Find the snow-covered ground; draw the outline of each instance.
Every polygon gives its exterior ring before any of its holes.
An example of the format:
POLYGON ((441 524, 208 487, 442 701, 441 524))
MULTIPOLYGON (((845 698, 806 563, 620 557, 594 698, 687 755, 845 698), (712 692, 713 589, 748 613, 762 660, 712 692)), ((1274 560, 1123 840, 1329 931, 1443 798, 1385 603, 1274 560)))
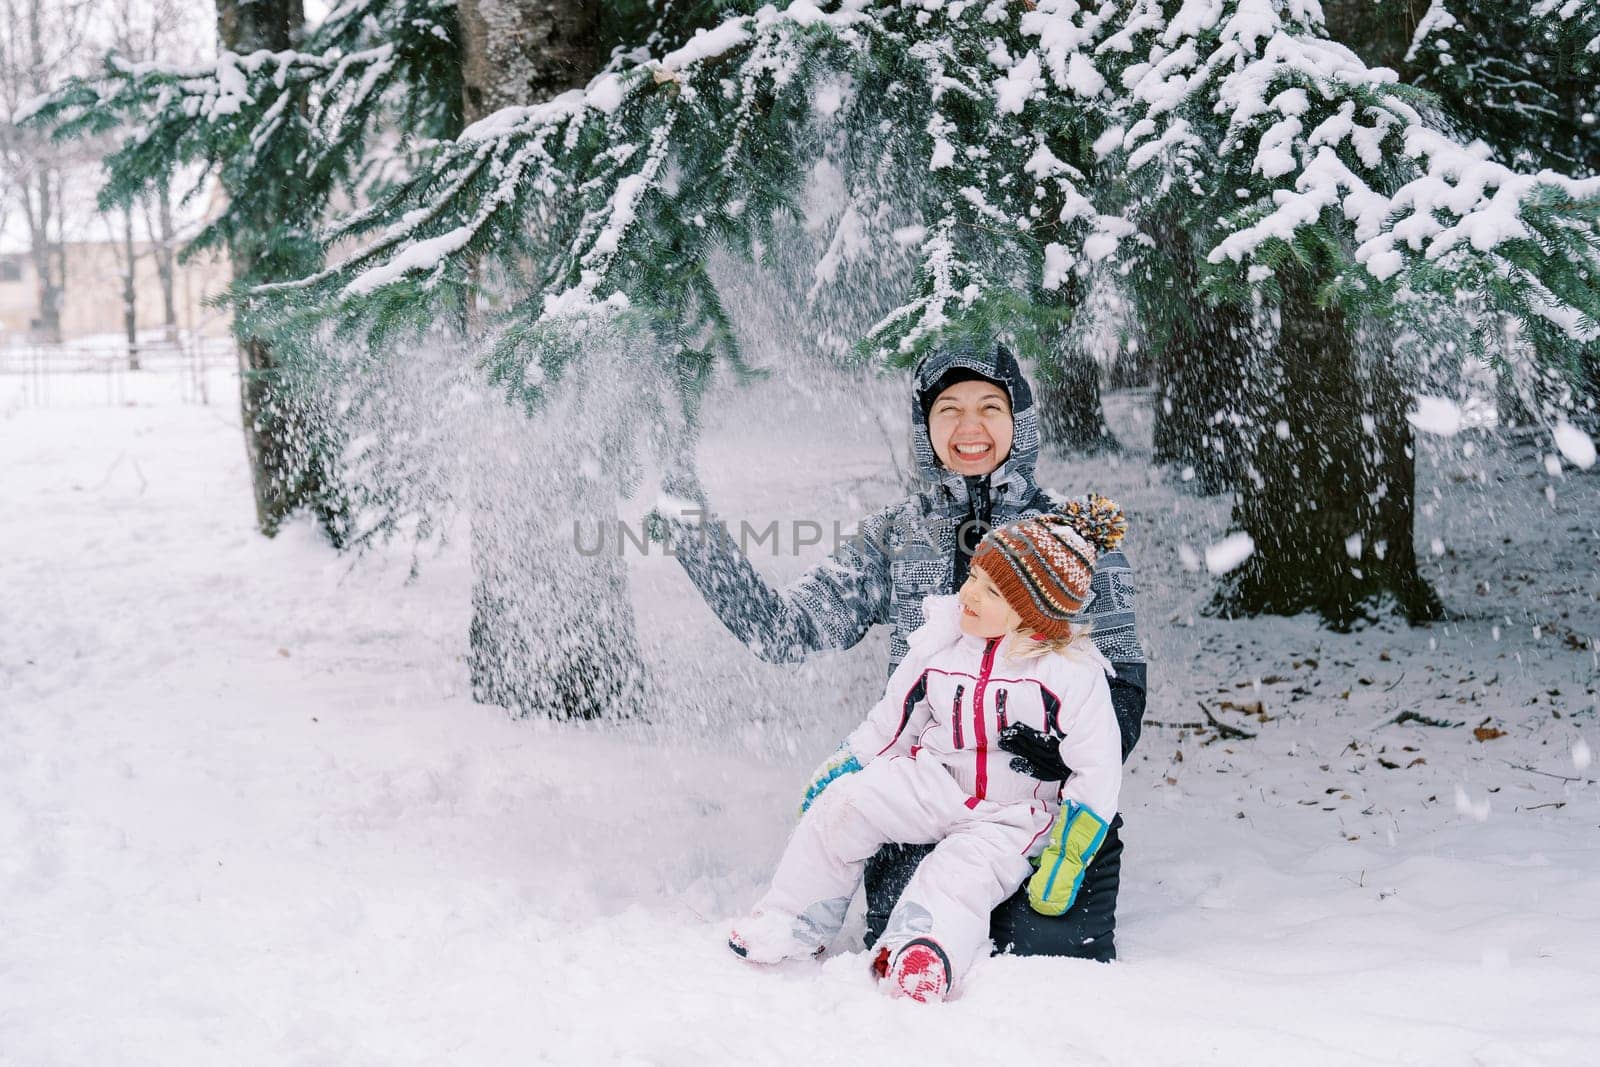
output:
MULTIPOLYGON (((638 720, 592 727, 520 721, 469 701, 464 660, 470 574, 457 548, 426 557, 415 581, 405 548, 352 563, 300 522, 271 542, 255 535, 231 386, 215 381, 208 406, 154 374, 106 406, 93 394, 37 408, 0 392, 0 1063, 13 1065, 961 1063, 1168 1064, 1589 1064, 1600 1039, 1600 795, 1593 766, 1600 621, 1600 471, 1548 473, 1548 439, 1502 447, 1471 433, 1428 443, 1420 458, 1418 542, 1428 574, 1460 618, 1423 630, 1385 623, 1341 636, 1300 618, 1221 622, 1201 614, 1210 578, 1183 565, 1228 533, 1226 502, 1183 495, 1147 467, 1148 417, 1135 394, 1110 397, 1113 423, 1131 450, 1117 462, 1046 464, 1045 484, 1112 494, 1129 508, 1154 683, 1145 737, 1129 765, 1118 963, 994 958, 945 1006, 888 1001, 868 978, 858 915, 823 962, 757 971, 724 948, 727 920, 751 903, 782 846, 806 772, 860 715, 885 662, 883 637, 796 669, 759 665, 723 632, 672 562, 653 555, 629 565, 658 701, 638 720), (1199 706, 1256 737, 1213 741, 1199 706), (1393 724, 1404 710, 1462 725, 1393 724)), ((700 459, 714 500, 731 517, 852 521, 896 493, 881 398, 779 378, 754 398, 719 400, 700 459)), ((761 561, 776 578, 796 574, 819 550, 761 561)))

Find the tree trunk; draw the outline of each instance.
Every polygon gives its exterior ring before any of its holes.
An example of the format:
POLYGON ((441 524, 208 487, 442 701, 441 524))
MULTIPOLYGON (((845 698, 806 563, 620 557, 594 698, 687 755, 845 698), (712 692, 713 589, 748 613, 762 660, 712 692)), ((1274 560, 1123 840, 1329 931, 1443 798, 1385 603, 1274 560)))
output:
MULTIPOLYGON (((16 141, 7 137, 10 158, 5 163, 20 190, 19 200, 25 215, 29 239, 29 249, 36 276, 37 317, 33 329, 35 338, 49 344, 62 342, 61 319, 65 285, 65 253, 63 241, 63 200, 60 187, 60 156, 47 151, 35 140, 16 141)), ((44 3, 36 0, 26 5, 22 20, 27 38, 26 53, 19 46, 14 54, 6 55, 7 94, 15 105, 18 94, 46 92, 52 77, 46 39, 48 32, 44 3)))
POLYGON ((552 98, 563 91, 585 85, 602 67, 599 0, 460 0, 459 15, 463 35, 465 114, 469 122, 507 106, 522 106, 552 98))
POLYGON ((1537 425, 1538 418, 1519 389, 1511 369, 1502 366, 1496 368, 1496 402, 1498 427, 1502 430, 1513 430, 1537 425))
POLYGON ((1151 312, 1162 336, 1157 371, 1153 440, 1155 462, 1194 472, 1184 479, 1198 491, 1211 496, 1235 487, 1242 448, 1240 388, 1252 335, 1250 312, 1234 305, 1211 307, 1199 295, 1199 267, 1194 250, 1181 224, 1169 228, 1174 285, 1168 295, 1151 312))
MULTIPOLYGON (((259 530, 271 537, 292 512, 320 490, 303 477, 306 444, 294 421, 286 390, 280 390, 281 368, 269 340, 235 330, 241 377, 241 414, 259 530)), ((217 0, 219 38, 224 49, 246 54, 262 49, 283 50, 290 47, 304 20, 302 0, 217 0)), ((252 249, 235 241, 228 250, 234 281, 263 281, 256 276, 257 258, 252 249)))
POLYGON ((1585 425, 1591 428, 1600 428, 1600 347, 1590 344, 1578 357, 1578 367, 1577 374, 1580 403, 1585 414, 1583 418, 1585 425))
MULTIPOLYGON (((511 410, 486 416, 482 462, 472 476, 474 584, 469 663, 474 698, 525 715, 590 719, 629 716, 643 699, 641 658, 623 558, 616 537, 605 537, 598 551, 590 551, 597 530, 615 530, 615 491, 601 478, 581 474, 570 460, 546 458, 572 451, 575 441, 592 439, 583 426, 602 413, 587 404, 582 374, 574 374, 547 404, 561 406, 560 414, 511 410)), ((464 119, 470 123, 499 108, 532 104, 584 83, 600 70, 599 5, 593 0, 465 0, 458 6, 463 30, 464 119)), ((470 344, 477 325, 470 315, 467 324, 470 344)))
POLYGON ((1284 278, 1281 331, 1272 367, 1250 379, 1261 389, 1250 450, 1234 510, 1235 523, 1254 539, 1254 553, 1231 574, 1212 606, 1223 615, 1290 614, 1315 610, 1335 627, 1347 627, 1388 596, 1413 623, 1441 616, 1443 606, 1417 572, 1413 538, 1414 465, 1406 393, 1386 356, 1363 368, 1351 326, 1339 309, 1318 307, 1312 278, 1284 278))
POLYGON ((1322 0, 1322 9, 1329 36, 1352 50, 1369 66, 1386 67, 1398 72, 1405 78, 1405 60, 1419 21, 1430 7, 1428 0, 1322 0))
POLYGON ((1108 368, 1108 382, 1112 390, 1149 387, 1155 379, 1156 369, 1149 346, 1141 336, 1136 342, 1127 344, 1115 357, 1108 368))
POLYGON ((304 23, 303 0, 217 0, 217 23, 219 39, 224 49, 246 54, 261 49, 283 50, 290 47, 304 23))
POLYGON ((62 342, 61 311, 64 300, 64 250, 59 240, 60 214, 61 206, 52 183, 53 168, 45 165, 36 176, 36 210, 29 211, 30 251, 35 268, 38 311, 36 334, 40 341, 53 344, 62 342), (53 238, 50 227, 53 219, 57 225, 57 235, 53 238))
POLYGON ((135 272, 137 264, 133 235, 134 222, 131 203, 125 203, 123 207, 123 299, 125 332, 128 349, 128 370, 135 371, 141 370, 137 326, 137 294, 135 280, 135 272))
POLYGON ((1048 365, 1040 365, 1037 402, 1039 406, 1041 431, 1044 442, 1059 454, 1082 454, 1091 455, 1121 450, 1121 446, 1106 425, 1101 401, 1099 367, 1091 355, 1066 345, 1064 330, 1061 342, 1054 346, 1055 357, 1048 365))
POLYGON ((567 425, 538 429, 519 410, 505 412, 509 456, 483 463, 474 474, 472 532, 474 579, 469 665, 473 695, 479 702, 500 705, 519 715, 569 719, 622 718, 636 713, 645 692, 623 551, 632 546, 611 533, 616 529, 614 488, 560 465, 527 457, 572 445, 567 425))
POLYGON ((151 244, 163 300, 163 339, 170 344, 178 340, 178 319, 176 307, 175 228, 172 212, 170 184, 163 180, 158 185, 155 200, 155 211, 152 218, 149 198, 144 201, 147 234, 151 244))

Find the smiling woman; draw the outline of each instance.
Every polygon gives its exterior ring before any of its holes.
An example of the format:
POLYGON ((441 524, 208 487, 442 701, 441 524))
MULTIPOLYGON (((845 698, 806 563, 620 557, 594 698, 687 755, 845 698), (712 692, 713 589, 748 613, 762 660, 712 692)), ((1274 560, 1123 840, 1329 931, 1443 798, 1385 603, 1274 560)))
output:
MULTIPOLYGON (((1005 346, 960 343, 932 351, 914 372, 911 401, 912 449, 923 484, 916 493, 862 519, 858 536, 782 591, 770 587, 707 508, 655 517, 674 545, 674 555, 723 623, 759 657, 770 662, 798 662, 816 651, 854 647, 875 624, 891 625, 890 672, 907 656, 909 636, 924 624, 927 598, 953 594, 966 582, 973 556, 989 527, 1063 510, 1085 516, 1117 512, 1095 496, 1061 502, 1038 486, 1033 475, 1039 447, 1039 422, 1032 392, 1016 359, 1005 346)), ((1116 819, 1087 873, 1077 903, 1064 915, 1048 918, 1030 911, 1025 895, 1014 896, 995 911, 992 934, 997 945, 1023 953, 1111 959, 1121 847, 1116 819)), ((1144 708, 1145 660, 1135 627, 1133 574, 1121 550, 1100 554, 1092 572, 1091 595, 1078 620, 1093 626, 1092 641, 1117 672, 1110 685, 1125 757, 1138 738, 1144 708)), ((928 846, 888 846, 868 865, 868 941, 874 941, 928 846)), ((697 486, 678 483, 677 494, 704 499, 697 486)))
POLYGON ((974 375, 971 380, 959 380, 951 384, 937 383, 941 390, 933 401, 927 417, 930 440, 939 461, 947 468, 963 475, 980 476, 989 474, 1010 455, 1013 427, 1010 400, 1002 385, 974 375))

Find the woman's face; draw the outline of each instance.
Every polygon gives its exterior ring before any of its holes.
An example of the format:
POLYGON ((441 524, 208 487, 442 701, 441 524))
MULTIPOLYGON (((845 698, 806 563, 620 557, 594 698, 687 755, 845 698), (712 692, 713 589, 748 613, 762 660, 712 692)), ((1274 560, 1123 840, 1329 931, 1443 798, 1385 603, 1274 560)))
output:
POLYGON ((940 394, 930 409, 928 418, 930 439, 937 457, 947 469, 963 475, 976 476, 992 473, 1009 455, 1013 438, 1013 424, 1009 398, 1003 389, 991 383, 982 381, 964 381, 951 386, 940 394))

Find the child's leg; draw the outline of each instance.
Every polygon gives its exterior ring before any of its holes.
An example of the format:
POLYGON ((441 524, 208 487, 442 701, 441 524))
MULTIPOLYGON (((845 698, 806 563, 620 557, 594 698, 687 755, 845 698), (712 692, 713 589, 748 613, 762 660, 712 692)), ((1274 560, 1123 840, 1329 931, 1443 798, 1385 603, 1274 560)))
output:
POLYGON ((798 822, 774 874, 769 891, 758 904, 753 919, 734 928, 750 959, 794 956, 825 947, 838 932, 866 862, 882 844, 891 841, 932 842, 942 834, 950 816, 947 806, 921 799, 918 781, 930 773, 951 780, 943 768, 926 766, 906 757, 875 761, 860 772, 834 781, 798 822), (779 944, 787 937, 793 944, 779 944))
POLYGON ((1050 827, 1051 813, 1039 805, 982 803, 958 822, 919 866, 891 916, 879 944, 887 949, 891 961, 907 946, 919 942, 932 946, 947 968, 951 986, 963 976, 982 953, 988 938, 991 911, 1015 892, 1033 870, 1027 856, 1039 835, 1050 827))

